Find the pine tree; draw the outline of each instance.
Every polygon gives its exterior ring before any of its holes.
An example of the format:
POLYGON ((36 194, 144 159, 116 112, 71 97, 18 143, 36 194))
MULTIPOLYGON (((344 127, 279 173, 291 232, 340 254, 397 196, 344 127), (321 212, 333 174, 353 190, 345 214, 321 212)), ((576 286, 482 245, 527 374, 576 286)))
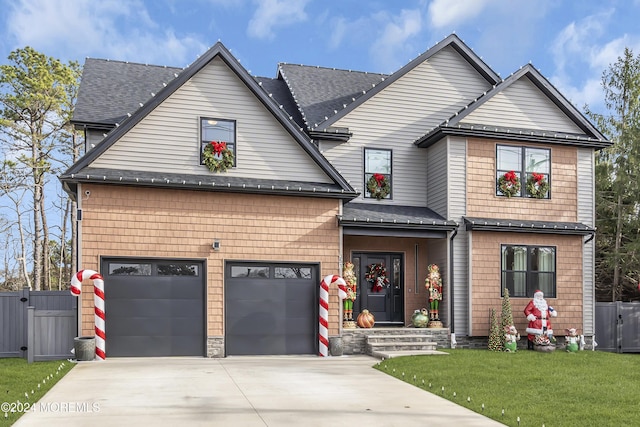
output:
POLYGON ((508 327, 514 325, 513 321, 512 310, 509 293, 508 289, 505 288, 504 295, 502 302, 501 323, 501 330, 504 331, 508 327))
POLYGON ((503 343, 502 336, 498 322, 496 311, 495 309, 491 309, 490 316, 490 323, 491 325, 490 330, 490 334, 488 344, 488 349, 492 351, 503 351, 503 343))

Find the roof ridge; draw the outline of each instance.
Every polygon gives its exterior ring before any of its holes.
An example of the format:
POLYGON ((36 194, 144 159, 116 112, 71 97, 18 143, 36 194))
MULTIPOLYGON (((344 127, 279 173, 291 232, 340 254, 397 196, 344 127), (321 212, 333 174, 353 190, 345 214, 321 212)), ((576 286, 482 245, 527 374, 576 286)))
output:
POLYGON ((307 68, 320 69, 336 71, 341 71, 357 73, 372 75, 385 76, 389 76, 390 74, 383 73, 379 73, 367 71, 340 68, 323 66, 315 65, 309 65, 292 63, 284 62, 278 62, 278 70, 283 65, 289 65, 303 67, 307 68))
POLYGON ((87 56, 84 60, 91 60, 98 61, 115 63, 119 63, 133 65, 138 65, 152 67, 170 69, 177 69, 182 70, 185 68, 183 67, 172 66, 144 63, 132 61, 118 60, 103 58, 95 58, 87 56))

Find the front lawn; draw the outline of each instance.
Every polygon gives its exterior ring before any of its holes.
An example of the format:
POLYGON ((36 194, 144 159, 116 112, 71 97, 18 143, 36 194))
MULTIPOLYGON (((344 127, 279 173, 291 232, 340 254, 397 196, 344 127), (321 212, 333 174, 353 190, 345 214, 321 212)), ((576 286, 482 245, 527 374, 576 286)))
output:
POLYGON ((640 425, 640 412, 637 408, 640 391, 640 355, 585 351, 570 353, 560 350, 550 353, 521 350, 515 353, 494 352, 486 350, 454 349, 443 349, 450 355, 401 357, 383 361, 375 368, 509 426, 607 426, 640 425))
POLYGON ((28 364, 25 358, 0 358, 0 406, 0 423, 4 425, 11 425, 36 402, 62 377, 75 365, 68 361, 50 361, 28 364))

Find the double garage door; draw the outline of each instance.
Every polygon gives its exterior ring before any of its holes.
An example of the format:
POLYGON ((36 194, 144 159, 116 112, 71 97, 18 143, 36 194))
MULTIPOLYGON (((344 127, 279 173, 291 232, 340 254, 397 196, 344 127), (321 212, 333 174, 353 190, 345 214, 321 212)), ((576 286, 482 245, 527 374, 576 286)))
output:
MULTIPOLYGON (((108 357, 148 356, 206 356, 206 336, 205 298, 206 274, 203 261, 103 258, 101 269, 105 278, 106 344, 108 357)), ((254 355, 317 354, 318 266, 311 264, 236 262, 227 262, 225 268, 225 355, 254 355)))

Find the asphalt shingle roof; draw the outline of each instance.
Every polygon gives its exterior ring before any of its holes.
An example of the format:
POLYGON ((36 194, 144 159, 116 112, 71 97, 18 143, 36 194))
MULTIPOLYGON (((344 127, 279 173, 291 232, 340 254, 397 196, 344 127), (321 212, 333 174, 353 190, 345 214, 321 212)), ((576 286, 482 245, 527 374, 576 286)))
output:
POLYGON ((297 105, 301 110, 306 128, 311 129, 331 117, 388 77, 386 74, 381 74, 329 68, 281 63, 279 67, 279 73, 287 85, 297 105))
POLYGON ((342 214, 338 218, 341 225, 358 227, 363 226, 381 226, 385 227, 394 226, 398 228, 409 228, 431 230, 435 229, 446 230, 451 230, 457 228, 457 224, 453 221, 447 220, 432 210, 426 207, 407 206, 395 205, 350 202, 344 205, 342 214))
POLYGON ((180 68, 159 66, 100 59, 87 58, 85 62, 76 105, 72 121, 77 123, 103 124, 110 127, 122 121, 128 113, 132 114, 140 107, 140 103, 144 103, 163 88, 163 85, 174 79, 183 70, 180 68))

